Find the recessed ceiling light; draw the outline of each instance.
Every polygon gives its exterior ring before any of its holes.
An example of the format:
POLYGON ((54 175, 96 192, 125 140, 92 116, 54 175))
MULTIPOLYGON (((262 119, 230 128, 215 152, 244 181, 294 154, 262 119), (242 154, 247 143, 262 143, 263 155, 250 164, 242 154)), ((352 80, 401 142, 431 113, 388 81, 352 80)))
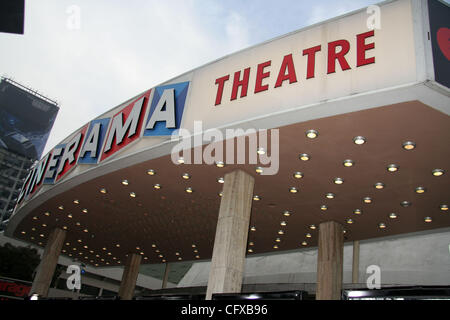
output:
POLYGON ((121 183, 126 186, 130 184, 129 183, 128 180, 122 180, 122 182, 121 183))
POLYGON ((387 170, 390 172, 394 172, 398 171, 399 167, 398 165, 394 164, 390 164, 387 166, 387 170))
POLYGON ((416 186, 415 191, 416 193, 421 194, 425 192, 426 190, 427 189, 421 186, 417 187, 416 186))
POLYGON ((107 193, 107 190, 105 188, 101 188, 100 191, 100 193, 105 194, 107 193))
POLYGON ((79 226, 82 224, 80 222, 76 222, 76 225, 79 226))
POLYGON ((248 249, 248 252, 251 253, 253 252, 253 249, 249 248, 251 249, 248 249))
POLYGON ((88 229, 84 229, 83 232, 87 233, 88 231, 88 229))
POLYGON ((303 173, 301 172, 296 172, 292 175, 296 178, 299 179, 303 177, 303 173))
POLYGON ((285 221, 281 221, 280 224, 282 226, 286 226, 287 224, 287 222, 285 221))
POLYGON ((25 235, 26 233, 27 232, 23 231, 20 233, 25 235))
POLYGON ((68 218, 73 218, 72 214, 68 214, 68 218))
POLYGON ((255 173, 262 174, 263 172, 263 168, 261 167, 256 167, 255 171, 257 172, 255 173))
POLYGON ((333 193, 327 193, 326 196, 326 198, 330 199, 334 199, 335 198, 335 194, 333 193))
POLYGON ((290 187, 289 190, 290 193, 297 193, 298 191, 299 190, 295 187, 290 187))
POLYGON ((372 203, 372 201, 371 197, 364 197, 363 200, 364 203, 368 204, 372 203))
POLYGON ((50 216, 50 212, 45 212, 44 215, 46 216, 50 216))
POLYGON ((83 209, 82 210, 83 213, 88 213, 88 209, 85 208, 83 209))
POLYGON ((252 231, 256 231, 256 227, 254 226, 253 226, 249 229, 252 231))
POLYGON ((64 210, 64 208, 61 204, 58 208, 60 210, 64 210))
POLYGON ((309 233, 307 233, 306 236, 307 238, 311 238, 313 236, 309 233))
POLYGON ((409 207, 412 203, 408 201, 403 201, 399 204, 403 207, 409 207))
POLYGON ((77 200, 73 200, 74 205, 75 204, 79 204, 80 203, 79 200, 75 199, 77 200))
POLYGON ((384 188, 385 186, 382 182, 378 182, 373 186, 377 189, 380 190, 384 188))
POLYGON ((262 155, 264 155, 266 152, 264 148, 260 147, 258 148, 257 149, 257 154, 262 155))
POLYGON ((361 215, 362 214, 362 210, 360 209, 356 209, 352 212, 357 215, 361 215))
POLYGON ((216 164, 217 167, 222 168, 226 165, 225 164, 223 161, 217 161, 216 164))
POLYGON ((261 200, 261 197, 257 195, 254 195, 253 198, 254 201, 258 201, 261 200))
POLYGON ((312 130, 307 130, 305 133, 308 138, 313 139, 317 137, 318 136, 318 132, 316 130, 310 129, 312 130))
POLYGON ((432 218, 430 217, 425 217, 424 220, 427 224, 428 223, 432 222, 432 218))
POLYGON ((44 223, 43 225, 42 223, 42 227, 46 227, 48 226, 44 223))
POLYGON ((344 182, 343 178, 337 177, 334 179, 334 183, 339 185, 344 183, 344 182))
POLYGON ((149 169, 148 171, 147 169, 147 174, 149 175, 153 175, 152 176, 156 174, 155 170, 151 169, 149 169))
POLYGON ((279 230, 278 233, 279 235, 283 235, 284 233, 284 231, 283 230, 279 230))
POLYGON ((365 143, 366 142, 366 138, 362 136, 357 136, 353 138, 353 142, 358 145, 361 145, 365 143))
POLYGON ((188 187, 184 190, 188 193, 193 193, 193 189, 190 187, 188 187))
POLYGON ((283 215, 287 217, 289 217, 291 215, 290 211, 287 210, 283 212, 283 215))
POLYGON ((389 218, 394 219, 395 219, 399 216, 395 213, 390 213, 389 216, 389 218))
POLYGON ((309 157, 311 156, 305 153, 303 153, 299 155, 299 159, 303 161, 307 161, 310 160, 311 157, 309 157))
POLYGON ((350 218, 346 220, 347 224, 353 224, 354 220, 353 222, 353 219, 350 218))
POLYGON ((402 145, 403 149, 408 150, 413 150, 415 148, 416 144, 414 142, 410 141, 405 141, 402 145))
POLYGON ((252 242, 249 242, 249 246, 254 246, 254 242, 250 241, 252 242))
POLYGON ((440 210, 443 211, 448 211, 448 205, 446 204, 441 204, 440 206, 440 210))
POLYGON ((224 179, 225 178, 221 177, 217 179, 217 182, 223 184, 224 183, 224 179))
POLYGON ((326 211, 328 209, 327 205, 321 205, 320 209, 323 211, 326 211))
POLYGON ((352 167, 354 165, 354 161, 349 159, 345 159, 347 160, 344 160, 343 165, 346 167, 352 167))
POLYGON ((31 219, 36 220, 38 220, 38 218, 39 217, 35 216, 31 219))
POLYGON ((191 176, 187 173, 184 173, 182 176, 182 178, 187 180, 190 179, 191 176))
POLYGON ((130 192, 130 195, 129 193, 130 197, 135 198, 136 197, 136 193, 134 192, 130 192))
POLYGON ((156 188, 157 190, 161 189, 161 185, 160 184, 156 184, 153 186, 155 190, 156 188))
POLYGON ((315 230, 317 228, 313 223, 311 226, 310 224, 310 229, 315 230))
POLYGON ((185 162, 183 157, 179 157, 177 161, 179 164, 183 164, 185 162))
POLYGON ((274 245, 273 247, 274 249, 278 249, 279 248, 278 245, 274 245))
POLYGON ((280 238, 276 238, 275 241, 277 242, 281 242, 281 239, 280 238))
POLYGON ((433 171, 432 169, 432 174, 437 177, 440 176, 441 176, 446 172, 442 169, 434 169, 433 171))
POLYGON ((221 197, 223 196, 223 192, 219 192, 218 194, 220 198, 221 197))
POLYGON ((386 228, 386 224, 384 223, 379 223, 378 227, 381 229, 385 229, 386 228))
POLYGON ((306 240, 305 242, 304 240, 301 244, 303 245, 301 246, 306 246, 307 244, 306 240))

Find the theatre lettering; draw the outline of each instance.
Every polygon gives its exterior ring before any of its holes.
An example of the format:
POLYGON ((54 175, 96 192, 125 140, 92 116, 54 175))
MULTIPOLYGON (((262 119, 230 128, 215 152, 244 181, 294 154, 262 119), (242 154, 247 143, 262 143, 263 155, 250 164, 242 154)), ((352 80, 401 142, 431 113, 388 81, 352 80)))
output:
POLYGON ((315 78, 316 56, 324 51, 327 53, 327 74, 335 73, 338 65, 343 71, 351 69, 346 56, 349 54, 356 54, 356 67, 359 67, 370 64, 375 63, 375 57, 366 57, 366 51, 375 48, 375 42, 370 42, 374 39, 367 39, 375 36, 374 30, 356 35, 356 48, 351 48, 349 40, 341 39, 330 42, 323 48, 321 44, 305 49, 299 53, 290 53, 284 56, 280 68, 275 70, 275 74, 271 74, 271 59, 258 64, 255 71, 250 67, 234 72, 232 82, 230 80, 230 74, 217 78, 215 82, 217 86, 217 91, 215 101, 216 107, 222 103, 224 88, 227 86, 232 85, 230 101, 238 99, 238 90, 240 89, 239 99, 246 97, 249 89, 250 80, 250 76, 252 72, 254 73, 251 90, 256 94, 271 89, 266 82, 269 77, 276 77, 274 88, 280 87, 286 84, 292 84, 305 79, 310 79, 315 78), (305 56, 306 66, 301 67, 302 73, 301 78, 298 78, 299 71, 296 67, 294 61, 299 55, 305 56))

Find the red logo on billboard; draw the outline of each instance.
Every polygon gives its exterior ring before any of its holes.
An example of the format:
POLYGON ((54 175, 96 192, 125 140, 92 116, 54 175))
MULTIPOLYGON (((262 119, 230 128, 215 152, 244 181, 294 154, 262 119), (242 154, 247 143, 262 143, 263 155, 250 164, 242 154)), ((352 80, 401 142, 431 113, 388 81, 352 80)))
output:
POLYGON ((450 29, 448 28, 442 27, 444 28, 440 28, 437 32, 437 41, 440 49, 444 56, 450 61, 450 29))

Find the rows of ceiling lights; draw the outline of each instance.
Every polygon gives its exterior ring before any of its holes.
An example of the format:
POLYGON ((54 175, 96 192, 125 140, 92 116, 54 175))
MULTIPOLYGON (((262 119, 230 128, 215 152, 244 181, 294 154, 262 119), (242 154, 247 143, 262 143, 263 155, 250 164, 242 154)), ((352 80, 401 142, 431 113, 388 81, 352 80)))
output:
MULTIPOLYGON (((157 250, 156 244, 152 244, 152 249, 153 247, 155 252, 161 260, 162 264, 163 263, 167 262, 164 256, 158 248, 157 250)), ((195 259, 200 259, 199 251, 195 243, 191 245, 195 259)), ((147 172, 148 176, 152 176, 156 175, 156 171, 150 168, 147 172)), ((178 261, 182 261, 183 259, 180 252, 176 251, 175 255, 178 261)), ((187 180, 190 179, 190 175, 187 173, 183 173, 182 178, 187 180)), ((153 187, 155 190, 159 190, 163 187, 159 184, 154 184, 153 187)), ((127 186, 131 183, 127 180, 122 180, 120 184, 127 186)), ((188 193, 193 193, 193 188, 189 187, 184 190, 188 193)), ((130 192, 129 194, 131 198, 136 198, 136 192, 130 192)), ((106 188, 101 188, 99 193, 106 194, 107 192, 106 188)), ((136 247, 137 250, 140 250, 140 247, 136 247)), ((140 252, 141 255, 144 255, 144 252, 140 252)), ((148 260, 148 257, 144 257, 145 260, 148 260)))
MULTIPOLYGON (((280 223, 281 227, 275 239, 274 249, 279 249, 278 244, 282 241, 281 237, 285 232, 282 227, 287 226, 287 218, 291 215, 291 211, 283 211, 284 218, 280 223)), ((408 151, 416 149, 416 144, 411 141, 405 141, 402 145, 403 149, 408 151)), ((305 132, 306 137, 310 139, 315 139, 319 135, 318 131, 312 129, 305 132)), ((362 136, 355 136, 352 141, 357 145, 362 145, 366 143, 366 138, 362 136)), ((432 176, 439 177, 445 174, 444 169, 436 168, 431 171, 432 176)), ((389 164, 386 168, 387 171, 393 173, 399 170, 398 164, 389 164)), ((166 262, 165 257, 153 243, 152 247, 163 263, 166 262)), ((298 156, 301 161, 309 161, 311 158, 310 154, 302 153, 298 156)), ((350 159, 345 159, 342 164, 346 167, 351 167, 355 165, 354 161, 350 159)), ((311 233, 305 233, 305 240, 301 242, 300 246, 308 246, 307 239, 312 237, 311 233)), ((426 192, 426 188, 422 186, 415 187, 415 193, 420 194, 426 192)), ((340 185, 344 183, 343 177, 334 177, 333 183, 340 185)), ((374 183, 374 188, 378 190, 385 188, 385 184, 381 182, 374 183)), ((301 179, 305 175, 301 172, 297 171, 292 174, 295 179, 301 179)), ((254 242, 249 240, 248 247, 248 253, 254 252, 254 242)), ((76 247, 72 247, 73 254, 67 249, 61 250, 70 256, 75 255, 76 247)), ((195 244, 192 244, 193 251, 196 259, 200 258, 195 244)), ((441 204, 439 208, 442 212, 448 211, 448 204, 441 204)), ((330 192, 325 194, 326 199, 334 199, 336 195, 330 192)), ((298 193, 298 188, 294 187, 290 187, 288 191, 293 194, 298 193)), ((363 197, 363 203, 367 204, 372 202, 371 197, 363 197)), ((258 175, 263 173, 264 168, 257 166, 255 170, 258 175)), ((379 229, 385 229, 387 226, 385 222, 381 222, 377 225, 379 229)), ((399 204, 403 207, 407 207, 412 204, 408 201, 403 201, 399 204)), ((149 169, 146 173, 150 176, 156 175, 155 169, 149 169)), ((155 183, 152 188, 159 191, 162 187, 160 183, 155 183)), ((388 215, 389 219, 397 219, 398 215, 393 212, 388 215)), ((186 187, 185 192, 189 194, 194 192, 193 187, 186 187)), ((226 163, 219 161, 215 164, 219 168, 223 168, 226 163)), ((183 173, 182 178, 188 181, 191 177, 188 173, 183 173)), ((359 208, 352 211, 356 215, 361 215, 363 211, 359 208)), ((266 152, 264 148, 258 148, 256 153, 263 154, 266 152)), ((77 255, 84 256, 85 260, 89 259, 88 255, 80 251, 77 255)), ((424 218, 424 222, 428 223, 432 222, 432 218, 428 216, 424 218)), ((353 218, 347 218, 346 223, 350 225, 354 223, 353 218)), ((253 200, 257 201, 261 200, 260 195, 253 195, 253 200)), ((129 186, 129 180, 121 180, 122 185, 129 186)), ((104 257, 99 260, 106 265, 110 264, 104 257)), ((216 182, 223 184, 225 178, 219 177, 216 182)), ((135 192, 131 191, 129 195, 132 199, 137 196, 135 192)), ((181 254, 176 251, 177 260, 182 261, 181 254)), ((321 205, 320 210, 325 211, 329 208, 325 205, 321 205)), ((106 194, 107 192, 106 188, 101 188, 99 193, 106 194)), ((256 226, 250 226, 250 232, 256 232, 256 226)), ((317 226, 313 224, 308 227, 312 230, 316 230, 317 226)), ((80 211, 84 214, 88 214, 88 209, 84 208, 80 211)), ((184 159, 180 156, 178 163, 183 165, 184 159)), ((140 247, 136 247, 140 254, 145 255, 140 247)), ((67 214, 68 219, 73 219, 73 214, 67 214)), ((38 237, 45 238, 45 233, 40 233, 38 237)), ((115 257, 112 257, 118 264, 122 262, 115 257)), ((73 202, 79 206, 80 201, 76 199, 73 202)), ((112 254, 111 252, 106 252, 107 256, 111 258, 112 254)), ((62 212, 64 208, 62 205, 57 208, 62 212)), ((66 225, 62 225, 63 230, 69 229, 66 225)), ((80 223, 76 221, 76 226, 82 227, 80 223)), ((49 216, 50 212, 45 212, 44 215, 49 216)), ((31 236, 30 240, 35 240, 35 236, 31 236)), ((35 215, 32 220, 39 220, 35 215)), ((83 229, 83 232, 88 233, 88 229, 83 229)), ((31 231, 37 231, 34 226, 31 231)), ((42 224, 43 229, 48 225, 42 224)), ((88 249, 87 244, 82 247, 88 249)), ((94 254, 93 249, 88 252, 94 254)), ((94 256, 100 258, 99 253, 94 256)), ((217 194, 221 197, 224 193, 217 194)), ((66 246, 71 246, 67 241, 66 246)), ((143 258, 148 261, 148 256, 143 258)), ((77 242, 81 244, 81 238, 77 242)), ((121 247, 117 243, 116 248, 121 247)), ((94 263, 93 258, 89 262, 94 263)), ((20 232, 25 235, 25 231, 20 232)), ((42 242, 37 243, 42 246, 42 242)), ((108 251, 104 247, 103 251, 108 251)), ((98 266, 98 262, 93 265, 98 266)))
MULTIPOLYGON (((416 148, 416 144, 412 141, 405 141, 402 145, 402 149, 409 151, 416 148)), ((315 139, 319 135, 318 131, 312 129, 305 132, 306 137, 310 139, 315 139)), ((366 143, 366 138, 362 136, 357 136, 353 138, 353 142, 357 145, 362 145, 366 143)), ((284 231, 282 229, 278 231, 278 235, 275 239, 274 249, 279 249, 278 245, 281 241, 280 235, 284 235, 284 231)), ((393 173, 399 171, 399 166, 396 164, 389 164, 386 168, 387 171, 393 173)), ((438 168, 431 170, 431 174, 436 177, 442 176, 445 172, 443 169, 438 168)), ((309 161, 312 157, 306 153, 301 153, 298 158, 302 161, 309 161)), ((342 164, 346 167, 351 167, 355 165, 354 161, 350 159, 345 159, 342 164)), ((426 188, 422 186, 419 186, 414 189, 417 194, 422 194, 426 192, 426 188)), ((336 177, 332 180, 335 184, 340 185, 344 183, 344 179, 341 177, 336 177)), ((381 182, 378 182, 374 184, 375 189, 380 190, 385 188, 385 184, 381 182)), ((303 173, 298 171, 293 173, 293 177, 296 179, 300 179, 304 177, 303 173)), ((448 204, 441 204, 439 208, 443 213, 448 210, 448 204)), ((372 203, 372 197, 363 197, 363 203, 368 204, 372 203)), ((334 199, 336 195, 330 192, 325 194, 326 199, 334 199)), ((293 194, 298 193, 298 188, 291 186, 288 191, 293 194)), ((393 212, 388 215, 389 219, 397 219, 399 215, 393 212)), ((377 225, 379 229, 385 229, 387 226, 385 222, 381 222, 377 225)), ((263 174, 264 168, 260 167, 256 167, 255 172, 258 174, 263 174)), ((412 204, 408 201, 403 201, 399 204, 403 207, 407 207, 412 204)), ((356 215, 362 215, 362 210, 358 208, 352 212, 356 215)), ((432 218, 428 216, 424 217, 424 222, 428 223, 432 222, 432 218)), ((353 218, 347 218, 345 222, 350 225, 354 223, 353 218)), ((264 154, 265 150, 262 148, 257 148, 257 154, 264 154)), ((321 205, 320 210, 325 211, 328 209, 327 205, 321 205)), ((301 246, 308 246, 307 239, 301 242, 301 246)), ((287 222, 284 220, 280 222, 280 226, 286 226, 287 222)), ((308 227, 312 230, 316 230, 317 227, 313 224, 308 227)), ((291 212, 285 211, 283 216, 289 216, 291 212)), ((312 237, 310 233, 306 233, 305 238, 311 238, 312 237)), ((254 200, 260 200, 260 196, 254 196, 254 200)), ((251 253, 253 252, 253 248, 249 248, 247 252, 251 253)), ((256 227, 252 226, 250 230, 255 231, 256 227)), ((251 241, 252 246, 255 244, 251 241)))

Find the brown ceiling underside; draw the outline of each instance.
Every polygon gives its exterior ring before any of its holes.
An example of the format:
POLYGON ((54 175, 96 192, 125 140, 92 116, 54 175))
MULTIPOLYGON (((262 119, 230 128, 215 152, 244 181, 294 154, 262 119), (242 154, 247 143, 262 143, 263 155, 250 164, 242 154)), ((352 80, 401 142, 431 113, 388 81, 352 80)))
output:
POLYGON ((65 250, 86 263, 111 266, 125 263, 125 254, 132 252, 143 252, 143 263, 155 263, 177 261, 180 256, 183 260, 207 259, 211 257, 220 200, 218 194, 223 187, 216 179, 238 168, 255 176, 254 194, 261 197, 261 201, 253 201, 250 226, 256 226, 256 231, 249 231, 249 241, 253 242, 253 254, 304 248, 300 243, 307 241, 307 247, 317 246, 317 230, 310 230, 309 225, 331 220, 342 223, 346 231, 345 237, 347 241, 366 239, 445 227, 450 227, 450 213, 439 210, 439 204, 450 204, 450 117, 419 102, 409 102, 304 122, 280 128, 280 168, 277 175, 262 176, 255 173, 255 165, 228 165, 222 168, 211 165, 174 165, 168 156, 145 162, 89 181, 57 196, 43 204, 21 222, 14 235, 26 241, 45 244, 50 230, 55 227, 68 226, 65 250), (407 140, 415 141, 416 149, 409 151, 403 150, 402 143, 407 140), (320 131, 317 139, 307 139, 304 134, 309 129, 320 131), (359 135, 366 137, 368 141, 362 145, 355 145, 352 138, 359 135), (435 168, 445 169, 447 174, 435 178, 430 172, 435 168), (392 163, 400 165, 399 171, 390 174, 385 167, 392 163), (297 157, 301 153, 311 154, 311 160, 304 162, 297 157), (342 164, 345 159, 353 159, 355 166, 347 168, 342 164), (415 194, 416 186, 427 187, 425 194, 415 194), (343 185, 333 184, 334 177, 342 177, 345 181, 343 185), (298 180, 292 176, 295 171, 303 171, 304 177, 298 180), (373 187, 376 182, 384 182, 385 188, 379 191, 373 187), (405 208, 400 206, 400 201, 411 200, 412 206, 405 208), (288 192, 291 186, 299 187, 299 191, 296 195, 288 192), (336 197, 330 200, 325 197, 326 192, 335 192, 336 197), (374 203, 364 204, 362 198, 371 196, 374 203), (180 176, 187 171, 192 178, 186 181, 180 176), (399 217, 393 221, 387 216, 393 211, 399 217), (156 169, 157 175, 148 176, 147 169, 156 169), (152 188, 155 182, 163 185, 159 191, 152 188), (289 218, 282 215, 285 209, 293 212, 289 218), (352 212, 359 207, 364 212, 358 216, 352 212), (386 223, 387 229, 378 229, 379 222, 386 223), (185 187, 193 187, 194 193, 185 193, 185 187), (434 220, 430 223, 423 222, 426 215, 434 220), (322 204, 329 206, 326 212, 319 209, 322 204), (128 187, 121 184, 123 179, 130 181, 128 187), (100 194, 100 188, 107 188, 107 194, 100 194), (136 192, 137 198, 130 198, 129 192, 136 192), (351 217, 355 222, 350 225, 345 222, 351 217), (287 221, 286 227, 279 226, 281 221, 287 221), (82 208, 87 208, 89 213, 82 213, 82 208), (284 230, 284 235, 278 235, 278 230, 284 230), (194 254, 193 243, 199 252, 194 254), (306 233, 311 233, 312 238, 306 238, 306 233), (72 203, 77 198, 81 204, 72 203), (274 242, 279 236, 281 243, 274 242), (65 210, 57 209, 62 204, 65 210), (43 215, 47 210, 51 216, 43 215))

